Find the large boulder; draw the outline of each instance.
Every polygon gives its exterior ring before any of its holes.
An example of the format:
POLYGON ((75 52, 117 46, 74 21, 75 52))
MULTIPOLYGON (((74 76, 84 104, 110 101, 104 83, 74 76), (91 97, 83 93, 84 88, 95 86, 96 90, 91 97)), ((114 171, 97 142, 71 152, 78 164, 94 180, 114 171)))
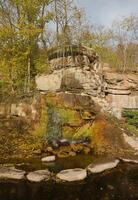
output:
POLYGON ((99 96, 101 93, 101 87, 102 83, 101 74, 94 73, 94 71, 90 70, 86 70, 80 67, 75 67, 77 68, 70 67, 72 68, 67 68, 54 71, 52 74, 45 75, 39 76, 36 77, 36 81, 37 89, 40 91, 48 92, 63 91, 69 91, 82 92, 86 94, 89 94, 93 96, 99 96))
POLYGON ((83 91, 90 94, 94 96, 97 96, 101 91, 101 65, 99 62, 99 58, 95 51, 92 49, 87 47, 81 46, 76 46, 72 45, 74 46, 58 47, 54 47, 49 49, 48 52, 48 56, 50 64, 50 68, 52 72, 51 74, 39 76, 36 77, 36 81, 37 89, 41 91, 47 91, 51 92, 56 91, 83 91))
MULTIPOLYGON (((101 113, 100 108, 92 99, 89 95, 79 94, 64 92, 57 93, 50 93, 44 94, 45 103, 44 104, 44 110, 41 117, 42 121, 40 124, 40 129, 38 126, 39 135, 42 134, 47 140, 55 149, 60 146, 59 140, 64 139, 71 141, 82 141, 89 142, 90 148, 83 150, 85 149, 78 150, 74 152, 79 152, 81 151, 86 153, 91 151, 92 148, 95 153, 101 154, 108 153, 112 152, 117 153, 121 152, 120 147, 125 150, 128 146, 125 144, 122 132, 116 124, 106 115, 101 113)), ((65 150, 56 155, 60 157, 65 157, 70 156, 70 152, 75 150, 71 149, 72 150, 65 150)))

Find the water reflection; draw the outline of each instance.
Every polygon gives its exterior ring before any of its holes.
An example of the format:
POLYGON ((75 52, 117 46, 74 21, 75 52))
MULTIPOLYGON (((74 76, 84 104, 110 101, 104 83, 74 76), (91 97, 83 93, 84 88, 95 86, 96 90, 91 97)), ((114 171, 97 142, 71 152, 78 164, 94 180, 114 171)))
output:
POLYGON ((21 169, 27 171, 33 171, 41 169, 46 169, 46 168, 53 172, 57 173, 58 172, 65 169, 80 168, 84 168, 88 166, 89 164, 93 162, 93 157, 90 155, 77 155, 77 156, 59 159, 56 159, 56 161, 48 163, 42 163, 40 159, 38 160, 33 159, 33 160, 28 163, 29 162, 25 162, 21 164, 16 165, 16 168, 21 169))

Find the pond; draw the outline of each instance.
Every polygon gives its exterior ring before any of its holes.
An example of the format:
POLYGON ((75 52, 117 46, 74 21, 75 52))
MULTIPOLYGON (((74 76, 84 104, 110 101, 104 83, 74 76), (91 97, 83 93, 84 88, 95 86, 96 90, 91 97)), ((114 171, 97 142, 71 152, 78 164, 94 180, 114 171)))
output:
MULTIPOLYGON (((89 175, 87 179, 81 182, 63 183, 57 183, 53 181, 38 183, 30 183, 29 181, 13 182, 14 181, 7 182, 3 182, 5 181, 0 182, 0 200, 138 200, 138 165, 136 164, 120 163, 117 168, 105 172, 100 174, 89 175)), ((55 165, 51 163, 47 168, 51 171, 58 172, 63 169, 79 167, 85 167, 92 162, 92 157, 88 157, 84 159, 82 155, 80 157, 68 159, 60 159, 56 161, 55 165)), ((38 162, 33 163, 29 162, 31 163, 26 163, 17 165, 18 168, 27 170, 27 171, 46 168, 46 167, 38 162)))

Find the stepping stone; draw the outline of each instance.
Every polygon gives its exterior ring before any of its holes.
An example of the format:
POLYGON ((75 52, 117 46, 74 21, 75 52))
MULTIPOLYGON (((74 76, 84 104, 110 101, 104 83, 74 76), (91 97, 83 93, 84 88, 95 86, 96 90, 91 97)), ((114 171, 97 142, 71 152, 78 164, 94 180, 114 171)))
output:
POLYGON ((12 168, 8 167, 4 167, 0 168, 0 179, 10 179, 17 180, 21 180, 25 178, 25 174, 26 172, 21 170, 15 169, 13 166, 12 168))
POLYGON ((51 162, 55 161, 56 157, 54 155, 52 156, 48 156, 41 159, 42 162, 51 162))
POLYGON ((27 179, 32 182, 37 182, 46 181, 50 179, 50 172, 47 170, 40 170, 32 172, 31 172, 27 175, 27 179))
POLYGON ((118 165, 119 161, 120 160, 116 159, 115 160, 108 162, 103 163, 99 164, 101 163, 97 164, 90 164, 87 168, 89 172, 94 173, 100 173, 106 170, 108 170, 114 168, 118 165))
POLYGON ((64 170, 60 172, 57 174, 57 178, 63 181, 67 181, 70 182, 75 181, 79 181, 83 180, 87 177, 87 173, 85 169, 77 168, 73 169, 70 169, 64 170))

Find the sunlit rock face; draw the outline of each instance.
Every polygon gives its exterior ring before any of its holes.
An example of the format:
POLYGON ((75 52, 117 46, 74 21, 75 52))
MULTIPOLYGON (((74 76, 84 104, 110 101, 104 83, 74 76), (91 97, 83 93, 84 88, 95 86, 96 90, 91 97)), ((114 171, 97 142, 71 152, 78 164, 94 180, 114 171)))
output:
POLYGON ((69 47, 71 46, 60 49, 61 48, 54 49, 50 49, 49 52, 49 58, 50 68, 52 72, 51 74, 45 75, 40 76, 36 78, 37 89, 41 91, 65 91, 84 92, 85 94, 89 94, 93 96, 97 96, 101 95, 102 91, 102 76, 101 65, 99 62, 99 58, 95 51, 89 48, 83 47, 75 47, 77 46, 69 47))
POLYGON ((45 76, 43 75, 39 77, 36 78, 37 89, 41 91, 67 91, 84 92, 85 94, 89 94, 93 96, 96 96, 101 94, 102 93, 101 89, 102 85, 101 79, 101 75, 96 73, 92 70, 87 69, 78 67, 74 68, 75 67, 69 67, 71 68, 62 69, 54 71, 53 73, 45 76))
POLYGON ((128 95, 108 95, 107 98, 108 102, 110 103, 112 107, 120 108, 124 107, 122 108, 128 108, 133 109, 138 108, 138 95, 134 96, 128 95))

